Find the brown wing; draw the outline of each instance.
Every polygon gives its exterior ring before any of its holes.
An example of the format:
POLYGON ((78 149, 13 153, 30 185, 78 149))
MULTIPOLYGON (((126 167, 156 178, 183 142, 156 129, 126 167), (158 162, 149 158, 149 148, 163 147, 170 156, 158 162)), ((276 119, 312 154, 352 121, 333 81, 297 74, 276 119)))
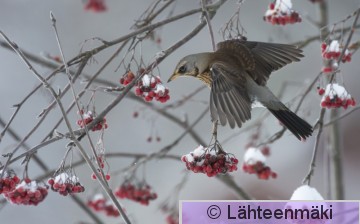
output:
MULTIPOLYGON (((280 44, 249 41, 235 40, 228 40, 217 44, 218 52, 231 52, 236 55, 241 54, 245 54, 241 52, 244 52, 251 55, 247 57, 254 61, 254 66, 244 66, 244 68, 256 82, 260 85, 265 85, 271 73, 272 72, 279 69, 284 66, 294 61, 299 61, 302 56, 303 58, 302 51, 293 45, 280 44)), ((241 64, 245 64, 242 61, 241 64)))
POLYGON ((244 76, 238 74, 239 71, 235 72, 230 68, 222 63, 216 63, 212 65, 211 71, 212 79, 210 99, 210 111, 212 120, 219 120, 222 126, 226 125, 227 121, 228 121, 231 128, 234 128, 236 123, 238 127, 241 127, 243 123, 251 118, 251 102, 249 97, 245 90, 245 85, 246 81, 244 76))

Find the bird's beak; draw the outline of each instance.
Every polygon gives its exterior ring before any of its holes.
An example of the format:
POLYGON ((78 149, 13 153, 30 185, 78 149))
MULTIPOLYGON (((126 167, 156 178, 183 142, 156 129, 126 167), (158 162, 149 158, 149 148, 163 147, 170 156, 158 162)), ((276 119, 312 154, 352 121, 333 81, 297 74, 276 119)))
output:
POLYGON ((170 77, 167 82, 169 83, 171 81, 175 80, 179 75, 177 73, 173 73, 170 77))

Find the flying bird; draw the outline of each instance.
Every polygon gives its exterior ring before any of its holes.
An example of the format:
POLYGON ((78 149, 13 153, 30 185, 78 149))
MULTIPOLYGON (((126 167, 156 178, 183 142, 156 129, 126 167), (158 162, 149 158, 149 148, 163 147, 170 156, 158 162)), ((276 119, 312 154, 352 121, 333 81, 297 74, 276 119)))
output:
POLYGON ((300 140, 304 140, 312 134, 313 130, 312 126, 287 108, 271 91, 266 85, 268 79, 271 73, 294 61, 299 61, 302 56, 302 51, 295 46, 291 45, 240 40, 237 39, 224 41, 217 44, 217 50, 214 52, 207 52, 189 55, 181 59, 168 81, 169 82, 179 77, 194 77, 202 81, 211 89, 210 98, 210 112, 212 121, 219 120, 221 125, 225 126, 227 122, 233 129, 236 124, 239 128, 245 122, 251 118, 251 107, 260 104, 265 107, 285 126, 300 140))

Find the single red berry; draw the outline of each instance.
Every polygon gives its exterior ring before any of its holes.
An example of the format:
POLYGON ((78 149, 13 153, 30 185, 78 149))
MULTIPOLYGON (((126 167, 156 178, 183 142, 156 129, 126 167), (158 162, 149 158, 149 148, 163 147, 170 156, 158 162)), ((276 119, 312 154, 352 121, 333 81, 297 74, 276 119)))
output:
POLYGON ((139 114, 136 110, 133 114, 133 117, 136 118, 137 118, 139 114))
POLYGON ((274 10, 275 6, 275 4, 274 3, 270 3, 269 8, 270 10, 274 10))
POLYGON ((30 178, 24 178, 24 182, 28 184, 32 181, 31 180, 30 178))
POLYGON ((147 138, 147 142, 150 142, 148 143, 152 142, 152 137, 151 136, 147 138))
POLYGON ((318 91, 318 93, 320 96, 324 94, 325 93, 325 89, 324 88, 320 88, 318 91))

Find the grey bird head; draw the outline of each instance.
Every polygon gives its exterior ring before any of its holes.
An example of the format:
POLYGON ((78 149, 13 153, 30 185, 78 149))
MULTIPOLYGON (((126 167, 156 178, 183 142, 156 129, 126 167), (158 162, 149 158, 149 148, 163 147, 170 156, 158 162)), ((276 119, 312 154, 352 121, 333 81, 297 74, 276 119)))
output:
POLYGON ((179 77, 187 77, 191 76, 192 77, 196 77, 208 68, 209 60, 209 53, 198 53, 200 54, 195 54, 189 55, 181 59, 179 63, 177 65, 174 72, 173 73, 170 77, 168 81, 169 82, 179 77))

